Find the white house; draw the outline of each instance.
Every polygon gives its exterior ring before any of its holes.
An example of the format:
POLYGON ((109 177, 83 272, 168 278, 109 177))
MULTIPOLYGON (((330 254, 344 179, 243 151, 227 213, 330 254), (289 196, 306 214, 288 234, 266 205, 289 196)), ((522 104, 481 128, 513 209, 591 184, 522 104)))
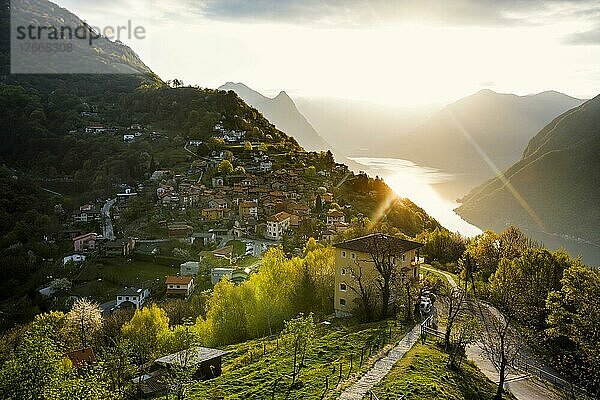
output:
POLYGON ((194 282, 193 277, 189 276, 167 276, 165 281, 166 287, 166 292, 167 296, 179 296, 187 298, 193 292, 194 288, 194 282))
POLYGON ((146 289, 130 287, 126 287, 117 294, 116 307, 123 307, 132 306, 136 308, 140 308, 150 296, 150 290, 146 289))
POLYGON ((291 215, 284 211, 282 211, 268 218, 267 225, 267 237, 274 240, 280 240, 285 232, 289 229, 291 221, 291 215))
POLYGON ((80 263, 84 262, 86 260, 86 256, 84 255, 75 253, 75 254, 70 255, 63 258, 63 266, 70 262, 77 263, 77 264, 80 263))
POLYGON ((215 285, 225 277, 226 277, 230 280, 231 280, 233 272, 234 272, 234 268, 215 268, 211 269, 211 282, 213 286, 215 285))
POLYGON ((261 161, 259 165, 259 170, 262 172, 268 172, 272 170, 273 165, 271 161, 269 160, 264 160, 266 161, 261 161))
POLYGON ((195 261, 189 261, 180 265, 180 275, 185 276, 192 276, 197 274, 199 270, 200 266, 200 263, 195 261))
POLYGON ((190 140, 188 143, 189 146, 195 146, 197 147, 202 145, 203 143, 203 141, 201 140, 190 140))
POLYGON ((103 126, 89 126, 85 128, 85 132, 88 133, 102 133, 108 131, 108 128, 107 128, 103 126))
POLYGON ((135 140, 135 135, 133 134, 124 134, 123 137, 123 141, 126 142, 131 142, 135 140))
POLYGON ((340 211, 335 209, 332 209, 328 211, 327 216, 327 225, 330 226, 341 224, 345 222, 345 218, 344 213, 340 211))

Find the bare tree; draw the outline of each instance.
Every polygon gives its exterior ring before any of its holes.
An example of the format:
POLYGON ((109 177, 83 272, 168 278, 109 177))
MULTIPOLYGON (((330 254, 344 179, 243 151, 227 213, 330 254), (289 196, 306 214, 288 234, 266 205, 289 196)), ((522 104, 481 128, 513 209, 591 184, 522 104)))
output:
POLYGON ((448 305, 447 322, 444 338, 444 345, 446 350, 449 350, 451 336, 453 327, 455 322, 463 312, 468 296, 468 286, 470 278, 472 278, 475 266, 469 253, 466 251, 460 261, 465 272, 466 278, 464 281, 464 287, 462 288, 458 286, 451 288, 447 296, 448 305))
POLYGON ((480 343, 484 354, 498 371, 499 377, 497 392, 495 396, 496 400, 502 400, 503 387, 507 377, 509 368, 521 354, 524 346, 523 340, 517 331, 510 326, 515 319, 523 306, 523 292, 517 270, 509 260, 503 259, 500 263, 497 270, 491 278, 489 287, 491 299, 497 308, 481 302, 477 303, 482 326, 482 339, 480 343))
POLYGON ((355 266, 350 268, 350 273, 353 279, 347 284, 350 290, 357 294, 358 310, 364 320, 369 321, 374 319, 377 302, 376 297, 376 291, 372 282, 364 273, 363 268, 358 260, 355 260, 355 266))
POLYGON ((405 284, 405 288, 407 288, 407 303, 412 303, 412 298, 408 285, 410 278, 406 272, 402 272, 398 265, 399 259, 406 251, 405 242, 399 238, 383 234, 374 234, 364 238, 365 242, 365 251, 369 254, 371 259, 364 261, 372 262, 378 274, 375 281, 380 293, 381 305, 380 317, 384 318, 388 315, 389 306, 392 295, 392 288, 395 282, 402 278, 401 283, 405 284))
POLYGON ((450 341, 453 327, 458 318, 463 310, 464 305, 466 300, 466 291, 459 287, 455 287, 450 289, 446 297, 447 301, 448 310, 447 315, 447 321, 445 333, 444 338, 444 348, 448 351, 450 347, 450 341))

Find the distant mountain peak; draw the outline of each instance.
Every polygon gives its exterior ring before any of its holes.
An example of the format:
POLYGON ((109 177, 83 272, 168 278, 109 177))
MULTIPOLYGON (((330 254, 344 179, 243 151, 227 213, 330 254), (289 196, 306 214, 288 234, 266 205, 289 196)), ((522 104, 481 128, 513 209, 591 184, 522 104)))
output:
POLYGON ((242 83, 227 82, 218 89, 221 90, 232 90, 247 103, 258 110, 270 121, 275 124, 278 128, 292 136, 306 149, 310 151, 323 151, 331 149, 331 145, 322 138, 297 108, 295 103, 285 91, 280 91, 278 95, 272 98, 265 96, 242 83))

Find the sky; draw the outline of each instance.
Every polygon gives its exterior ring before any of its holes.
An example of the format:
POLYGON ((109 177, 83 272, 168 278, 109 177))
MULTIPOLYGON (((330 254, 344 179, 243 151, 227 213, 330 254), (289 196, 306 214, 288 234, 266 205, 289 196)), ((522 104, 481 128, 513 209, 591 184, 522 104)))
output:
POLYGON ((284 90, 295 96, 343 98, 397 105, 415 105, 453 101, 484 88, 522 95, 554 89, 579 98, 593 98, 600 89, 600 1, 448 0, 443 1, 319 0, 54 0, 58 4, 70 10, 92 25, 101 27, 121 25, 144 26, 146 33, 145 39, 121 37, 122 41, 132 47, 149 67, 165 80, 177 78, 189 84, 215 88, 229 81, 241 82, 268 95, 284 90))

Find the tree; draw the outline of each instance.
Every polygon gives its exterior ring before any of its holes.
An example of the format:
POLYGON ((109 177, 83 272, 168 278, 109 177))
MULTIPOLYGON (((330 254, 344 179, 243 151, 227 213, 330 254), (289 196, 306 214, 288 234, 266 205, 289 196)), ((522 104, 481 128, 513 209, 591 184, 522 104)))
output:
POLYGON ((527 326, 535 330, 543 329, 547 318, 546 300, 550 292, 560 289, 563 273, 573 262, 566 253, 560 251, 553 253, 545 249, 528 249, 523 251, 521 255, 511 261, 513 265, 519 272, 521 279, 520 284, 526 294, 523 298, 523 304, 518 315, 519 320, 527 326))
POLYGON ((565 271, 559 289, 550 293, 547 299, 548 319, 547 317, 548 327, 546 331, 552 341, 553 346, 558 354, 558 360, 570 374, 586 385, 594 393, 600 393, 600 331, 597 326, 600 319, 600 271, 585 266, 577 261, 565 271))
POLYGON ((498 235, 492 231, 488 230, 475 237, 467 247, 467 249, 477 268, 473 273, 486 282, 493 273, 495 272, 501 257, 500 254, 498 235))
POLYGON ((304 365, 304 362, 307 351, 315 336, 315 325, 312 314, 305 317, 302 313, 296 318, 285 323, 285 328, 282 334, 293 352, 292 375, 292 380, 291 387, 295 387, 294 386, 304 365))
POLYGON ((448 365, 454 368, 460 368, 463 358, 464 358, 467 346, 477 341, 480 335, 480 328, 477 322, 477 320, 467 313, 461 313, 460 317, 455 322, 455 329, 452 331, 451 340, 452 347, 447 350, 449 352, 448 365))
POLYGON ((511 323, 516 320, 523 305, 523 300, 526 295, 520 283, 522 280, 521 273, 509 259, 502 259, 496 271, 490 278, 490 298, 497 308, 478 303, 482 327, 482 337, 481 344, 484 354, 495 367, 499 374, 499 378, 495 400, 501 400, 505 381, 508 373, 508 368, 520 355, 523 346, 523 342, 518 332, 511 327, 511 323))
POLYGON ((466 241, 459 233, 452 233, 444 229, 436 228, 433 232, 423 235, 421 238, 425 243, 422 250, 429 262, 436 260, 443 264, 453 262, 457 262, 466 250, 466 241))
POLYGON ((21 344, 17 348, 14 355, 2 365, 0 372, 0 391, 5 399, 42 399, 48 391, 61 385, 65 370, 61 362, 63 356, 60 347, 50 339, 52 332, 26 332, 21 344))
POLYGON ((247 151, 251 151, 253 150, 253 146, 251 142, 247 141, 244 144, 244 150, 247 151))
POLYGON ((263 152, 267 152, 269 148, 267 143, 262 142, 258 147, 258 150, 263 152))
POLYGON ((316 172, 317 172, 315 167, 314 166, 310 166, 306 168, 305 173, 305 177, 309 178, 313 178, 316 176, 316 172))
POLYGON ((138 365, 142 365, 161 353, 161 350, 169 340, 171 335, 169 328, 169 320, 164 310, 155 305, 136 310, 131 320, 122 327, 122 333, 124 338, 129 340, 132 346, 135 357, 138 365))
POLYGON ((307 243, 305 249, 305 254, 303 262, 307 268, 314 290, 312 297, 314 307, 313 310, 318 315, 327 315, 333 312, 333 298, 335 282, 335 264, 334 251, 331 246, 324 246, 317 243, 315 239, 311 238, 307 243))
POLYGON ((237 166, 235 169, 235 173, 238 174, 246 174, 246 171, 244 167, 242 166, 237 166))
POLYGON ((227 175, 231 174, 234 170, 233 164, 228 160, 224 160, 219 163, 217 171, 223 175, 227 175))
POLYGON ((242 291, 226 278, 216 284, 209 302, 205 321, 199 316, 197 323, 200 329, 200 335, 204 341, 214 345, 225 345, 239 342, 247 338, 247 322, 242 291))
POLYGON ((95 334, 101 330, 102 326, 102 313, 98 304, 85 298, 81 298, 76 301, 71 310, 67 315, 67 326, 71 332, 75 332, 80 339, 80 344, 81 348, 85 348, 89 346, 90 340, 95 334))
POLYGON ((107 346, 103 358, 105 370, 105 376, 108 384, 112 392, 116 393, 123 398, 125 397, 127 387, 129 383, 129 377, 133 375, 136 369, 129 362, 131 357, 133 356, 132 345, 129 341, 123 339, 119 339, 111 346, 107 346))
MULTIPOLYGON (((375 282, 381 297, 381 310, 379 315, 382 319, 387 317, 391 295, 392 285, 399 277, 399 271, 396 258, 401 256, 405 251, 396 238, 392 236, 381 234, 376 234, 365 238, 365 250, 370 256, 370 260, 361 260, 363 261, 372 262, 378 274, 377 278, 375 282)), ((405 285, 410 285, 409 278, 405 273, 401 282, 408 288, 408 307, 411 308, 411 299, 410 288, 405 285)))
MULTIPOLYGON (((447 351, 449 348, 453 325, 463 312, 466 304, 468 293, 468 289, 469 279, 464 279, 464 288, 456 287, 451 288, 447 296, 448 304, 447 324, 444 339, 444 346, 447 351)), ((470 273, 473 269, 473 263, 469 253, 465 253, 460 261, 466 276, 469 277, 470 273)))
POLYGON ((358 297, 355 301, 357 302, 356 307, 357 314, 362 321, 370 321, 375 319, 376 315, 377 303, 378 298, 377 290, 373 281, 370 276, 366 274, 363 265, 359 262, 355 261, 355 266, 350 267, 350 272, 352 279, 348 286, 358 297))

